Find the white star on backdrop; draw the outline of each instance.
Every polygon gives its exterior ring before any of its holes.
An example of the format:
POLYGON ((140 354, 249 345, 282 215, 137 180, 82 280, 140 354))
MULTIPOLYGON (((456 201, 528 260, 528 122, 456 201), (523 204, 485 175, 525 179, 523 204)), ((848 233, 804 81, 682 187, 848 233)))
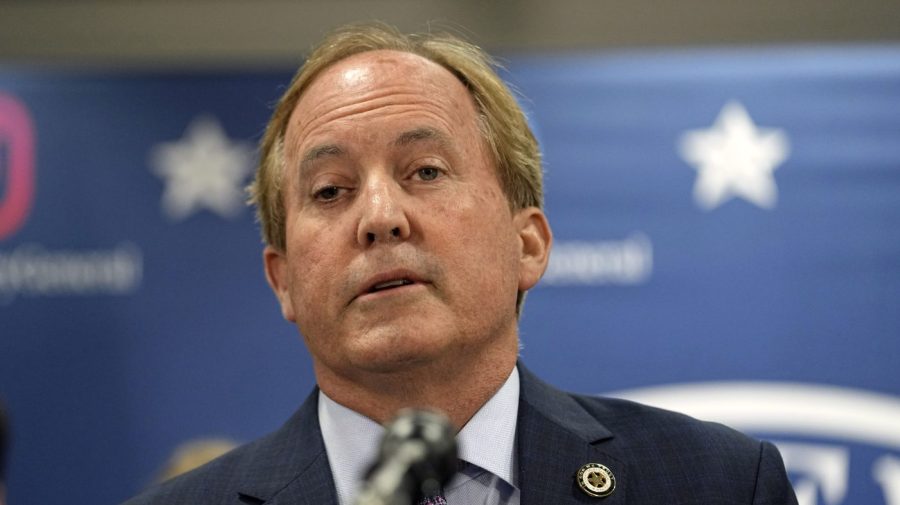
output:
POLYGON ((682 135, 680 142, 681 157, 696 169, 698 173, 694 188, 694 199, 697 205, 710 211, 733 197, 739 197, 762 208, 770 209, 775 206, 777 199, 777 188, 773 174, 774 170, 788 158, 789 144, 784 130, 758 128, 753 122, 746 110, 740 103, 732 101, 725 105, 711 128, 703 130, 691 130, 682 135))
POLYGON ((237 216, 244 207, 243 183, 253 167, 253 148, 247 143, 230 140, 217 120, 211 116, 199 116, 191 122, 180 140, 161 144, 152 149, 151 158, 154 173, 164 180, 165 188, 162 198, 162 209, 171 220, 181 220, 204 208, 214 212, 225 219, 237 216))

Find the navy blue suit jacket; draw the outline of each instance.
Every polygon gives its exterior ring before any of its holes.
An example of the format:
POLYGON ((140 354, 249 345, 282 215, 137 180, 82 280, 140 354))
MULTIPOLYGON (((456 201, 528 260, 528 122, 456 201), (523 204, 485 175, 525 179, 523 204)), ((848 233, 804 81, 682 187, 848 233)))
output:
MULTIPOLYGON (((691 504, 702 505, 727 504, 783 505, 797 503, 777 450, 769 443, 757 441, 721 425, 698 421, 686 416, 625 401, 567 394, 547 385, 519 364, 521 383, 517 433, 519 480, 522 505, 586 504, 607 505, 691 504), (593 498, 581 491, 574 480, 578 469, 586 463, 598 463, 610 468, 616 479, 616 490, 606 498, 593 498)), ((207 504, 328 505, 337 503, 336 492, 318 422, 316 390, 278 431, 237 449, 207 465, 157 487, 129 501, 125 505, 202 505, 207 504)))

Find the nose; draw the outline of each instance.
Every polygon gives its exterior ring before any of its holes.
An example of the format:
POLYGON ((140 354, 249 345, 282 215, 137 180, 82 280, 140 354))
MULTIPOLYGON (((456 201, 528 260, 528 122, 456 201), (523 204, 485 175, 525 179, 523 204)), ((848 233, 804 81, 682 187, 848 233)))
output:
POLYGON ((367 182, 363 196, 359 201, 363 208, 358 226, 357 237, 358 243, 363 246, 370 246, 380 243, 398 242, 408 239, 410 234, 410 225, 404 204, 402 189, 394 180, 388 180, 374 179, 367 182))

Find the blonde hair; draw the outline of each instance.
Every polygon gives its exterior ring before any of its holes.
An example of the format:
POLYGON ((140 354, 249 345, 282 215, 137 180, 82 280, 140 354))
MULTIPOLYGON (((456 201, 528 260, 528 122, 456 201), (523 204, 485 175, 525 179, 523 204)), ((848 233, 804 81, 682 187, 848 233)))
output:
POLYGON ((279 250, 285 250, 285 209, 283 201, 284 150, 285 134, 290 116, 303 93, 323 70, 349 56, 373 50, 394 50, 419 55, 442 66, 452 73, 465 85, 472 97, 479 115, 481 132, 493 156, 500 181, 512 209, 543 206, 541 157, 536 140, 519 105, 509 89, 495 71, 497 63, 478 47, 448 34, 403 34, 393 27, 381 23, 350 24, 331 33, 316 47, 294 77, 275 109, 260 144, 260 159, 255 179, 248 188, 249 202, 257 207, 257 216, 265 243, 279 250))

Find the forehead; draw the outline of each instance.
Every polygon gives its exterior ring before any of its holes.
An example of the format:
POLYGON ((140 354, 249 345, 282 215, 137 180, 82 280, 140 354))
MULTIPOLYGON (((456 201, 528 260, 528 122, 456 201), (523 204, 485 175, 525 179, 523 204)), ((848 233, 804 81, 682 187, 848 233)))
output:
POLYGON ((449 135, 459 135, 463 129, 477 128, 477 114, 472 97, 464 85, 449 71, 437 63, 415 54, 389 50, 377 50, 357 54, 339 61, 323 70, 302 94, 292 113, 286 133, 287 151, 293 152, 310 137, 329 132, 333 127, 355 120, 384 117, 434 122, 435 127, 446 130, 449 135))

